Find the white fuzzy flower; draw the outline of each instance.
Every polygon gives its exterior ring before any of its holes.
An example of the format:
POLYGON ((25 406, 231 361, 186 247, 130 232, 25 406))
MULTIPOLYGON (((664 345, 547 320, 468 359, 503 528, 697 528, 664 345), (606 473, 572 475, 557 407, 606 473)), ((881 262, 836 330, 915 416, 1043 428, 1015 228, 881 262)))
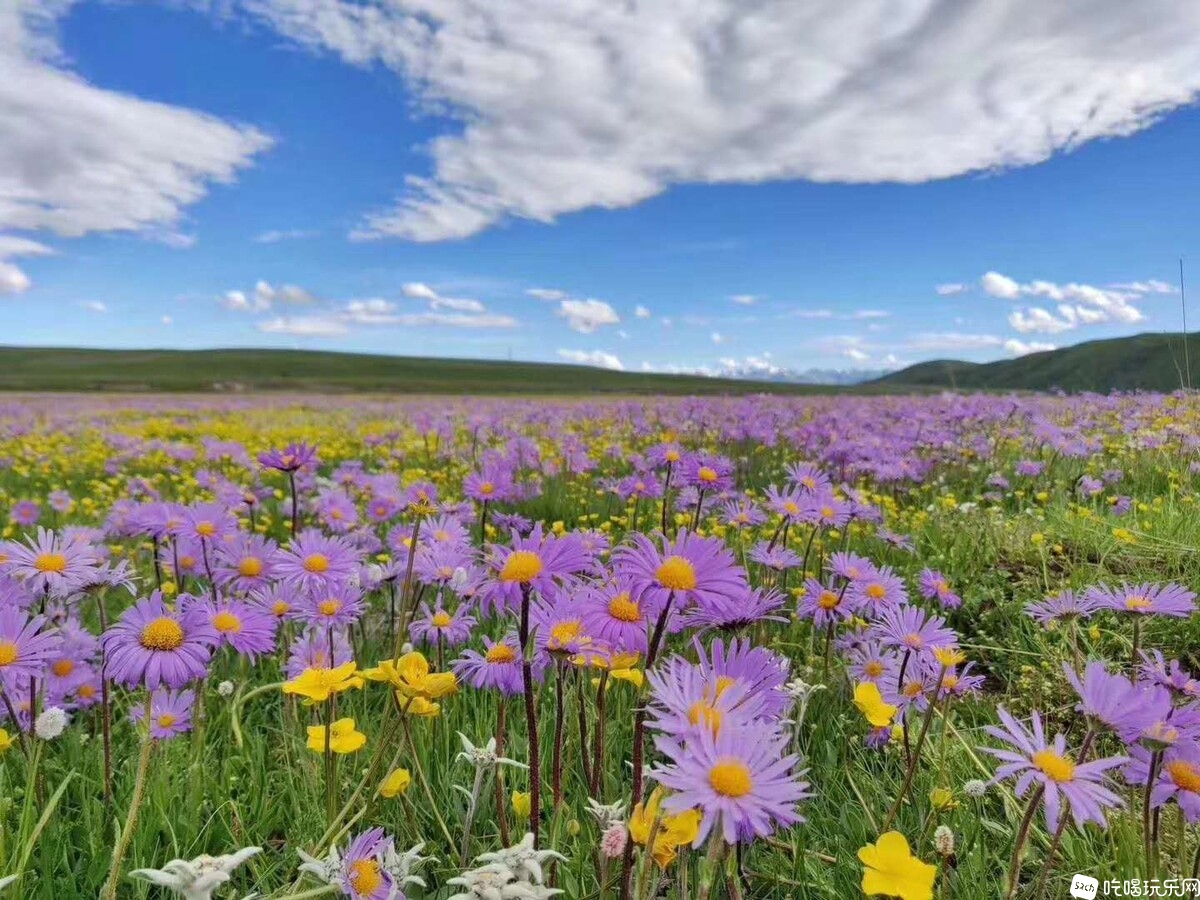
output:
POLYGON ((463 760, 478 768, 485 768, 506 765, 521 769, 528 769, 527 765, 518 761, 504 757, 499 757, 496 753, 497 742, 494 737, 490 738, 486 744, 481 746, 474 745, 463 733, 458 732, 464 750, 457 755, 456 759, 463 760))
POLYGON ((963 788, 964 793, 969 796, 976 799, 982 798, 986 793, 988 789, 988 784, 981 780, 973 779, 964 783, 963 788))
POLYGON ((625 821, 626 805, 623 800, 609 805, 604 805, 590 797, 587 799, 588 811, 597 821, 602 832, 612 824, 625 821))
POLYGON ((955 838, 952 830, 947 825, 939 825, 935 830, 933 837, 933 841, 935 848, 940 855, 948 857, 954 854, 955 850, 955 838))
POLYGON ((451 896, 447 900, 544 900, 564 892, 539 885, 517 880, 516 874, 506 867, 498 863, 484 866, 465 873, 461 876, 449 879, 446 884, 464 887, 463 891, 451 896))
POLYGON ((424 857, 420 855, 425 845, 422 841, 403 854, 396 852, 394 846, 389 846, 384 858, 382 866, 393 878, 396 885, 401 889, 413 883, 425 889, 427 883, 419 876, 412 874, 413 870, 427 862, 435 860, 433 856, 424 857))
POLYGON ((218 684, 217 689, 219 696, 226 698, 231 696, 234 692, 234 685, 232 681, 224 680, 218 684))
POLYGON ((302 861, 298 871, 312 875, 318 880, 325 884, 333 884, 340 876, 342 865, 340 855, 336 847, 331 847, 325 859, 318 859, 299 849, 296 850, 302 861))
POLYGON ((130 872, 130 876, 167 888, 179 894, 187 900, 210 900, 215 890, 230 880, 232 871, 247 860, 262 851, 260 847, 247 847, 232 854, 217 856, 201 855, 190 861, 179 859, 172 860, 160 869, 141 869, 130 872))
POLYGON ((534 850, 534 835, 527 832, 519 843, 503 850, 479 855, 477 860, 488 865, 500 866, 514 873, 517 877, 540 885, 545 880, 542 866, 547 860, 554 859, 565 861, 566 857, 552 850, 534 850))
POLYGON ((47 741, 52 740, 60 736, 65 729, 68 722, 68 715, 64 710, 58 707, 49 707, 37 716, 34 726, 34 731, 37 737, 47 741))

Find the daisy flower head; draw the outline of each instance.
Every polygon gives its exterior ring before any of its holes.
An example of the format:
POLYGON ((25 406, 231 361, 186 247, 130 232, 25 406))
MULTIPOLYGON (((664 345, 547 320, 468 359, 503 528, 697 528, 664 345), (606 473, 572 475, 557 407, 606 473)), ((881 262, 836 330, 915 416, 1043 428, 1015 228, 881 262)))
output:
POLYGON ((1171 694, 1164 688, 1145 683, 1136 683, 1123 676, 1110 673, 1102 661, 1092 661, 1086 666, 1082 678, 1068 663, 1063 666, 1064 674, 1080 699, 1075 708, 1095 722, 1115 732, 1127 744, 1136 742, 1144 730, 1156 721, 1168 719, 1172 710, 1171 694))
POLYGON ((1011 749, 981 748, 1002 762, 994 777, 997 782, 1016 776, 1015 794, 1023 798, 1035 783, 1043 790, 1042 804, 1048 828, 1055 829, 1060 819, 1064 799, 1075 823, 1080 826, 1089 821, 1104 827, 1106 823, 1105 809, 1122 806, 1121 798, 1111 789, 1106 772, 1129 761, 1126 757, 1112 757, 1079 764, 1067 754, 1065 738, 1059 734, 1051 741, 1047 740, 1040 717, 1036 711, 1032 713, 1031 727, 1027 727, 1009 714, 1002 706, 996 710, 1003 726, 989 726, 985 729, 990 735, 1008 745, 1011 749))
POLYGON ((272 449, 258 454, 258 461, 264 467, 287 473, 293 473, 307 466, 314 466, 317 460, 317 448, 304 443, 295 443, 280 449, 272 449))
POLYGON ((789 548, 779 543, 772 547, 766 539, 756 543, 749 553, 749 558, 772 571, 778 573, 791 569, 798 568, 802 563, 801 557, 789 548))
POLYGON ((905 604, 909 601, 903 580, 895 574, 891 567, 883 566, 871 574, 851 583, 848 593, 852 598, 855 609, 865 616, 873 618, 879 615, 886 608, 905 604))
POLYGON ((810 577, 804 581, 804 593, 798 605, 797 612, 800 618, 811 620, 817 628, 823 630, 844 621, 853 615, 853 600, 847 598, 847 588, 836 589, 810 577))
POLYGON ((736 561, 732 553, 720 539, 701 537, 685 530, 680 532, 673 541, 661 536, 661 547, 642 534, 633 534, 632 543, 620 547, 613 553, 613 564, 619 578, 625 578, 631 589, 631 595, 654 611, 662 610, 671 598, 679 608, 738 596, 747 589, 746 572, 736 561))
POLYGON ((839 551, 831 555, 829 560, 831 571, 837 576, 851 582, 869 579, 877 575, 878 569, 872 561, 860 555, 843 551, 839 551))
POLYGON ((731 461, 721 456, 703 453, 685 455, 679 467, 679 480, 682 485, 709 493, 726 491, 734 489, 734 467, 731 461))
POLYGON ((787 617, 777 614, 784 605, 784 594, 773 588, 748 588, 741 594, 722 599, 711 598, 705 605, 693 607, 684 613, 683 622, 684 627, 698 628, 701 633, 714 630, 730 634, 738 633, 754 625, 769 621, 774 622, 787 622, 787 617))
POLYGON ((58 633, 48 628, 46 617, 39 615, 30 617, 17 606, 0 606, 0 676, 9 681, 18 678, 40 678, 48 665, 60 651, 62 639, 58 633))
POLYGON ((327 629, 309 629, 294 639, 290 647, 285 673, 289 680, 293 680, 309 669, 335 669, 345 665, 353 660, 353 652, 344 630, 334 629, 332 633, 332 651, 330 645, 331 632, 327 629))
POLYGON ((115 681, 130 687, 144 686, 150 690, 163 686, 174 689, 181 688, 191 681, 204 677, 218 636, 203 609, 172 610, 165 605, 160 592, 156 591, 147 598, 139 601, 127 609, 102 637, 108 675, 115 681))
MULTIPOLYGON (((160 688, 151 693, 150 702, 150 734, 156 740, 166 740, 188 732, 192 729, 192 709, 196 693, 192 690, 177 691, 160 688)), ((143 704, 135 704, 130 713, 130 717, 133 722, 140 723, 144 720, 146 711, 143 704)))
MULTIPOLYGON (((1151 808, 1158 808, 1173 800, 1177 803, 1189 823, 1200 821, 1200 745, 1191 742, 1179 745, 1170 754, 1163 757, 1151 795, 1151 808)), ((1125 771, 1125 778, 1132 784, 1144 785, 1149 777, 1151 752, 1143 748, 1134 748, 1132 761, 1125 771)))
POLYGON ((935 600, 944 608, 949 609, 957 608, 962 605, 962 599, 951 589, 948 579, 939 571, 927 568, 922 571, 919 580, 919 592, 924 599, 935 600))
POLYGON ((911 652, 931 652, 936 649, 954 647, 958 642, 958 636, 953 630, 945 626, 945 620, 937 616, 930 616, 918 607, 910 605, 899 605, 883 608, 870 630, 868 635, 884 645, 911 652))
POLYGON ((357 622, 364 612, 365 606, 361 590, 346 583, 329 585, 315 586, 300 598, 295 608, 295 618, 314 628, 322 629, 337 628, 344 628, 357 622))
POLYGON ((828 476, 815 464, 807 462, 798 462, 788 466, 786 470, 789 483, 810 494, 821 490, 831 488, 832 483, 828 476))
POLYGON ((413 641, 437 644, 440 639, 445 646, 456 646, 464 643, 469 639, 476 624, 476 619, 462 607, 448 612, 440 603, 433 609, 426 601, 420 604, 420 615, 416 617, 410 626, 410 635, 413 641))
POLYGON ((218 503, 205 503, 184 508, 183 515, 184 520, 179 535, 185 537, 206 542, 211 547, 238 531, 238 520, 225 505, 218 503))
MULTIPOLYGON (((469 649, 464 651, 462 657, 453 664, 453 671, 461 681, 474 688, 498 690, 502 695, 511 696, 524 692, 520 650, 515 635, 510 635, 498 642, 484 636, 484 653, 469 649)), ((540 672, 535 665, 534 676, 540 672)))
POLYGON ((397 886, 385 863, 393 849, 393 842, 379 826, 371 829, 356 837, 350 844, 341 860, 341 871, 337 882, 346 895, 354 900, 397 900, 397 886))
POLYGON ((745 688, 748 696, 760 696, 763 701, 764 714, 773 718, 784 716, 791 707, 791 700, 784 688, 790 673, 790 663, 786 658, 767 649, 753 645, 748 639, 734 639, 727 644, 722 638, 713 640, 707 653, 698 638, 693 640, 693 646, 700 670, 720 686, 740 686, 745 688))
POLYGON ((1177 584, 1157 585, 1143 583, 1135 585, 1122 584, 1118 589, 1102 585, 1092 589, 1091 594, 1101 608, 1138 615, 1158 615, 1182 618, 1190 616, 1195 610, 1195 593, 1177 584))
POLYGON ((726 526, 739 530, 755 527, 767 522, 767 515, 760 509, 758 505, 748 498, 726 501, 721 508, 722 521, 726 526))
POLYGON ((810 794, 801 773, 793 772, 798 757, 785 752, 789 737, 763 721, 723 727, 716 732, 702 729, 684 745, 661 735, 655 744, 668 761, 650 770, 648 775, 673 793, 663 801, 663 809, 673 814, 696 808, 703 814, 693 846, 700 846, 714 829, 728 843, 768 836, 779 826, 789 826, 802 821, 796 805, 810 794))
POLYGON ((535 629, 536 644, 539 653, 559 658, 576 655, 585 650, 592 642, 593 638, 584 630, 582 605, 572 600, 569 594, 558 591, 551 600, 541 600, 534 605, 530 612, 531 627, 535 629))
POLYGON ((580 606, 584 630, 596 640, 618 650, 645 654, 648 646, 648 630, 650 625, 645 608, 634 596, 632 587, 627 579, 618 579, 612 582, 584 586, 576 595, 576 602, 580 606))
POLYGON ((301 591, 328 590, 346 582, 356 570, 359 562, 358 554, 344 538, 327 536, 316 530, 309 529, 299 533, 280 553, 276 563, 276 575, 280 580, 301 591))
POLYGON ((488 575, 477 596, 481 609, 514 610, 521 608, 523 592, 535 591, 544 597, 551 596, 560 585, 568 590, 578 584, 578 575, 590 566, 591 558, 574 535, 545 534, 539 522, 526 538, 513 531, 511 547, 490 545, 487 561, 488 575))
POLYGON ((93 549, 85 542, 69 541, 52 531, 39 527, 35 536, 28 536, 24 542, 10 542, 3 547, 4 562, 2 568, 4 573, 23 582, 34 595, 48 595, 60 598, 67 597, 76 591, 80 585, 88 580, 99 561, 93 549))
POLYGON ((274 651, 278 621, 273 615, 248 602, 234 599, 220 599, 216 601, 209 598, 199 599, 180 595, 179 602, 181 606, 197 606, 202 610, 218 638, 217 647, 230 646, 239 654, 246 656, 253 664, 260 655, 270 654, 274 651))
POLYGON ((1074 619, 1086 619, 1105 608, 1100 599, 1091 591, 1079 593, 1069 590, 1065 590, 1060 593, 1026 605, 1024 613, 1044 626, 1048 626, 1052 623, 1074 619))
POLYGON ((650 685, 651 701, 649 708, 651 729, 687 741, 701 731, 719 732, 721 728, 763 718, 766 714, 766 697, 752 693, 747 685, 716 677, 680 656, 673 656, 662 665, 646 671, 646 678, 650 685))
POLYGON ((213 562, 214 578, 219 585, 227 590, 243 593, 267 588, 274 577, 274 568, 279 549, 275 542, 261 535, 237 532, 216 545, 213 562))

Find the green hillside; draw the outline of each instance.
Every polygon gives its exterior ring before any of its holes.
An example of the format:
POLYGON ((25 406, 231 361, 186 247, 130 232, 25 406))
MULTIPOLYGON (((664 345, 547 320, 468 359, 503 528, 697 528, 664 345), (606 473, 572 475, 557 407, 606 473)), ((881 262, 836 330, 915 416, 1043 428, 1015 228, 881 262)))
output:
POLYGON ((202 392, 270 391, 435 394, 510 394, 575 395, 593 393, 654 394, 684 394, 817 393, 816 387, 689 376, 618 372, 582 366, 455 359, 434 359, 295 350, 247 349, 186 351, 170 350, 113 350, 0 347, 0 390, 21 391, 202 392))
MULTIPOLYGON (((1185 383, 1184 345, 1182 336, 1159 333, 1088 342, 1068 347, 985 364, 946 360, 919 363, 869 383, 868 388, 949 388, 971 390, 1043 390, 1060 389, 1068 392, 1130 390, 1173 391, 1185 383)), ((1200 382, 1200 334, 1190 334, 1187 341, 1192 370, 1192 387, 1200 382)))

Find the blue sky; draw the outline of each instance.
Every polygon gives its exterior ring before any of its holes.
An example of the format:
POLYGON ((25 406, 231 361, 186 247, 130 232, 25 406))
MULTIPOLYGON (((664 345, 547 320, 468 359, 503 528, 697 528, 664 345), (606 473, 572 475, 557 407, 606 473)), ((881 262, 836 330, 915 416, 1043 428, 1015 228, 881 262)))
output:
POLYGON ((1179 327, 1178 261, 1200 247, 1194 213, 1200 194, 1194 171, 1200 140, 1198 11, 1155 0, 1157 16, 1100 1, 1057 16, 1031 0, 1014 0, 1003 17, 941 3, 818 2, 816 20, 797 18, 795 4, 768 2, 749 20, 734 1, 641 8, 541 0, 347 2, 343 0, 264 0, 119 4, 0 0, 0 304, 8 344, 127 347, 293 346, 402 354, 580 361, 628 369, 761 373, 777 368, 890 368, 928 358, 994 359, 1085 340, 1179 327))

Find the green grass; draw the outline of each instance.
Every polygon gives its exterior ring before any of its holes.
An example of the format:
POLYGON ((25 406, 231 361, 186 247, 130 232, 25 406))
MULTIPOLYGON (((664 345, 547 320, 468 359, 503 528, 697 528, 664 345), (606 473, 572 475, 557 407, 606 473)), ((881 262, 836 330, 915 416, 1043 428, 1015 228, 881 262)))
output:
POLYGON ((0 391, 206 392, 281 391, 300 393, 347 393, 487 395, 502 394, 547 395, 628 394, 712 395, 764 393, 799 394, 822 392, 819 387, 693 376, 610 371, 586 366, 460 359, 447 359, 274 349, 162 350, 114 350, 0 347, 0 391))

